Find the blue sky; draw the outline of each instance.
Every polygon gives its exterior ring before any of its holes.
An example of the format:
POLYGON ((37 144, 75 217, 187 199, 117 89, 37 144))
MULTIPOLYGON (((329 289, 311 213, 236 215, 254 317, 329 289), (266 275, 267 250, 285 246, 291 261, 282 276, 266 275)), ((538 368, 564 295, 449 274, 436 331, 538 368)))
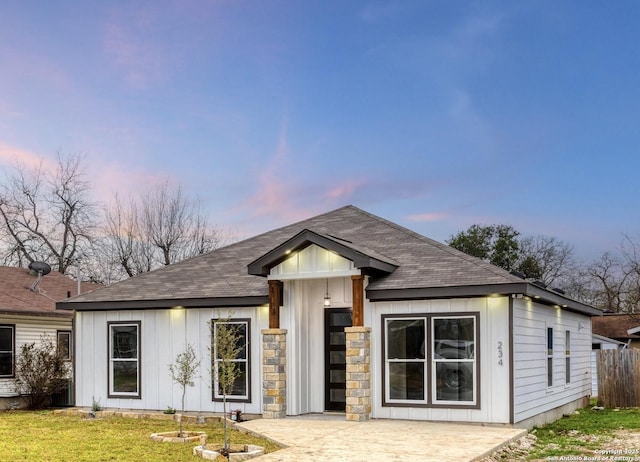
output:
POLYGON ((199 197, 212 221, 245 237, 351 203, 441 241, 473 224, 510 224, 526 235, 543 234, 575 244, 577 255, 592 259, 620 244, 623 232, 636 236, 640 231, 638 172, 640 136, 640 3, 629 1, 435 1, 263 0, 43 1, 0 2, 0 164, 4 170, 15 160, 28 164, 40 156, 53 160, 56 151, 85 154, 97 196, 107 202, 113 193, 134 193, 168 176, 190 195, 199 197))

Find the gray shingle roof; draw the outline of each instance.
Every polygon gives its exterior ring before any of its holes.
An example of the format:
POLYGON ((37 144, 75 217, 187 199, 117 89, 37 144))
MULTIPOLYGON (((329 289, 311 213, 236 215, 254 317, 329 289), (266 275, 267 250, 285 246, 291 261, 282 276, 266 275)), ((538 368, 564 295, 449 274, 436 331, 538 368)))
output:
POLYGON ((75 297, 59 304, 59 308, 69 308, 68 303, 102 302, 172 300, 249 297, 266 297, 268 293, 267 282, 265 278, 248 274, 247 265, 305 229, 351 242, 399 264, 398 268, 390 275, 371 280, 368 290, 404 289, 518 283, 523 281, 502 269, 456 250, 353 206, 346 206, 336 210, 247 239, 196 257, 131 278, 93 292, 75 297))

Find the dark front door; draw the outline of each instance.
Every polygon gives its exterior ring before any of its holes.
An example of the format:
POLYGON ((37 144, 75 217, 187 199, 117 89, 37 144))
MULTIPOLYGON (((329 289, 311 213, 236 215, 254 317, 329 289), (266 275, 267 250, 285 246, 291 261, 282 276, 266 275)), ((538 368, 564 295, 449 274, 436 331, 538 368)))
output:
POLYGON ((345 394, 346 386, 346 341, 344 329, 352 326, 352 309, 325 309, 325 409, 335 411, 344 411, 346 406, 346 398, 345 394))

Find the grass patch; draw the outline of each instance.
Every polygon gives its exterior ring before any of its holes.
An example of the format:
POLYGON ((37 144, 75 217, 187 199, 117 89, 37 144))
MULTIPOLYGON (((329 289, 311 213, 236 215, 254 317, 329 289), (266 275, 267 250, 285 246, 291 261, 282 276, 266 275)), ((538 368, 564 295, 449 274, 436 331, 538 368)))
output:
MULTIPOLYGON (((52 411, 29 412, 25 411, 6 411, 0 413, 0 460, 23 461, 39 460, 54 461, 123 461, 142 460, 165 461, 192 461, 203 460, 191 454, 195 444, 161 443, 151 441, 150 437, 151 433, 177 430, 178 424, 174 421, 109 417, 97 419, 89 419, 78 416, 64 416, 54 415, 52 411)), ((222 442, 222 425, 217 423, 185 424, 185 430, 204 431, 208 434, 208 444, 213 447, 222 442)), ((265 452, 272 452, 280 448, 270 441, 231 430, 229 441, 233 444, 256 444, 265 447, 265 452)))
POLYGON ((634 408, 594 410, 590 407, 586 407, 569 416, 564 417, 550 424, 531 430, 537 439, 534 449, 529 454, 529 459, 544 459, 549 457, 567 455, 593 455, 596 450, 600 449, 619 432, 625 430, 635 432, 640 432, 640 409, 634 408))

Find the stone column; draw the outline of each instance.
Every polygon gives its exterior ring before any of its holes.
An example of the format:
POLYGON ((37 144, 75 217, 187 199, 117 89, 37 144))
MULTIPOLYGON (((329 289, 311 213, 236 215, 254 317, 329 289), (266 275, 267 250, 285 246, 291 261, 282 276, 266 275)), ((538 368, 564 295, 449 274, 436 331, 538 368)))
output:
POLYGON ((352 421, 366 421, 370 419, 371 413, 371 380, 370 363, 371 359, 370 348, 371 327, 354 326, 356 327, 345 327, 346 339, 346 419, 352 421))
POLYGON ((263 418, 269 419, 285 418, 286 412, 286 329, 262 329, 263 341, 263 386, 262 390, 263 396, 263 418))

